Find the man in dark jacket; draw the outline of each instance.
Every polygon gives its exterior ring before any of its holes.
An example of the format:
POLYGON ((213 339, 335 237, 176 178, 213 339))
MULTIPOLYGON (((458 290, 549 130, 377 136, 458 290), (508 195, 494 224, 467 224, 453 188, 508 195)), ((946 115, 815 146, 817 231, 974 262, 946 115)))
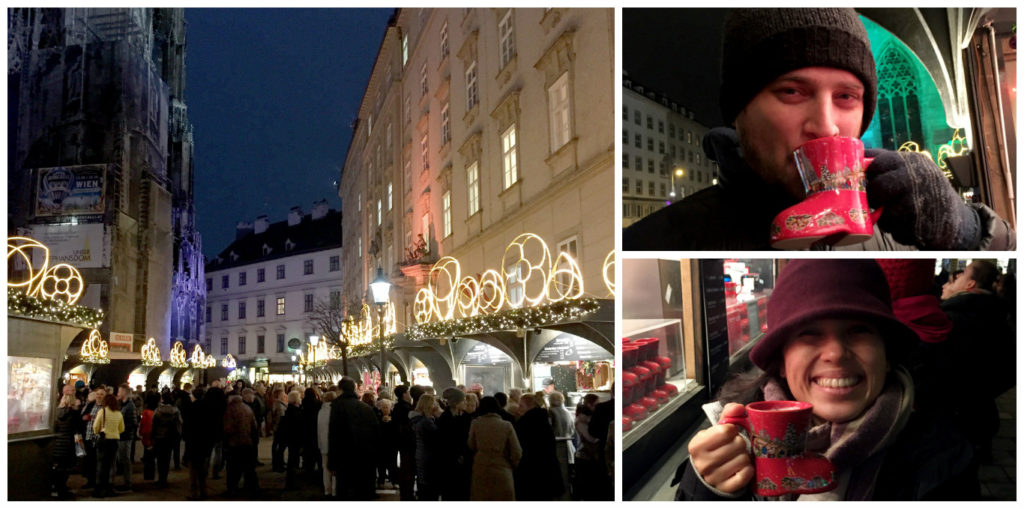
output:
POLYGON ((189 431, 187 442, 189 453, 190 499, 202 500, 206 498, 206 477, 209 470, 211 455, 215 444, 223 441, 223 419, 226 403, 222 389, 215 387, 210 387, 203 395, 201 400, 197 400, 190 411, 191 417, 188 425, 189 431))
POLYGON ((379 424, 372 408, 358 399, 355 390, 355 382, 350 378, 344 377, 338 382, 342 393, 331 405, 331 414, 329 426, 329 436, 328 469, 336 474, 338 483, 337 490, 339 497, 350 500, 371 500, 375 498, 374 471, 371 458, 378 456, 374 446, 379 440, 379 424))
POLYGON ((252 411, 243 401, 241 396, 233 395, 228 398, 224 419, 224 452, 227 465, 227 488, 229 497, 239 494, 238 485, 240 478, 244 475, 246 497, 251 499, 256 497, 259 491, 257 476, 255 470, 255 455, 254 451, 258 438, 258 428, 255 417, 252 411))
POLYGON ((397 428, 398 440, 398 447, 400 459, 399 472, 400 500, 405 501, 415 501, 414 488, 416 464, 415 459, 415 450, 416 446, 415 435, 412 429, 409 414, 413 409, 412 398, 407 385, 399 385, 393 390, 396 400, 392 415, 394 423, 397 428))
POLYGON ((163 395, 160 404, 154 412, 152 424, 151 437, 156 455, 158 475, 157 486, 166 486, 173 447, 178 446, 182 435, 183 423, 180 412, 173 403, 172 395, 168 392, 163 395))
POLYGON ((134 403, 133 393, 129 384, 125 383, 118 388, 117 398, 121 405, 121 410, 124 422, 124 430, 121 434, 118 444, 118 450, 116 458, 116 470, 123 475, 124 484, 116 490, 123 492, 132 492, 132 472, 131 449, 138 429, 139 419, 139 412, 134 403))
POLYGON ((446 408, 436 422, 440 439, 439 456, 440 467, 443 472, 441 482, 441 500, 469 500, 472 451, 468 448, 469 428, 472 421, 470 416, 465 413, 466 396, 463 391, 455 387, 448 387, 442 393, 442 397, 447 403, 446 408))
MULTIPOLYGON (((868 128, 874 113, 877 91, 875 65, 866 30, 852 9, 800 9, 736 9, 727 16, 724 27, 720 104, 725 122, 736 128, 721 127, 711 130, 701 142, 707 157, 716 161, 721 171, 718 184, 687 197, 631 225, 623 233, 624 250, 768 250, 773 217, 805 198, 804 186, 791 153, 802 144, 818 138, 837 136, 860 138, 868 128)), ((927 156, 918 153, 869 150, 866 155, 875 159, 866 169, 868 205, 884 209, 871 240, 839 248, 853 250, 1014 250, 1016 236, 1009 224, 984 204, 965 204, 940 170, 927 156)), ((835 240, 828 238, 811 248, 830 249, 835 240)))
POLYGON ((516 433, 522 449, 522 458, 515 471, 516 500, 552 500, 563 492, 563 483, 556 453, 555 435, 548 418, 548 413, 544 408, 537 405, 533 393, 521 396, 520 405, 523 413, 515 425, 516 433))
POLYGON ((497 392, 494 396, 499 406, 498 415, 504 420, 514 425, 516 420, 514 416, 506 410, 508 402, 508 395, 503 392, 497 392))
MULTIPOLYGON (((253 413, 257 423, 257 428, 262 428, 262 418, 260 415, 265 413, 265 407, 262 397, 258 397, 252 388, 246 388, 241 391, 244 403, 248 406, 253 413)), ((258 461, 258 450, 260 431, 255 434, 255 441, 252 448, 253 454, 253 461, 256 466, 264 465, 258 461)))

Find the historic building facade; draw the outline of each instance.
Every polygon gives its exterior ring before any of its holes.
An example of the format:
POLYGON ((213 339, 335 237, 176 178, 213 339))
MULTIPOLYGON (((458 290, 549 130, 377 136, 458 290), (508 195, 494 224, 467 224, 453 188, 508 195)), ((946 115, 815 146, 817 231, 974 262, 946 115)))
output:
POLYGON ((8 231, 33 237, 50 246, 51 256, 79 266, 87 288, 80 304, 104 310, 106 317, 101 329, 105 338, 111 331, 132 335, 135 352, 146 338, 154 337, 164 352, 173 339, 193 341, 202 335, 199 314, 205 306, 201 241, 194 224, 192 134, 185 101, 185 22, 183 9, 84 9, 29 8, 8 10, 8 131, 8 231))
POLYGON ((399 332, 414 323, 414 301, 434 262, 446 255, 460 260, 462 274, 474 276, 499 267, 506 248, 521 233, 536 233, 557 254, 565 251, 579 261, 587 293, 606 298, 602 264, 614 247, 614 12, 610 9, 550 9, 468 8, 464 9, 398 9, 389 24, 366 90, 341 178, 345 228, 345 298, 367 300, 367 286, 380 266, 392 283, 399 332))

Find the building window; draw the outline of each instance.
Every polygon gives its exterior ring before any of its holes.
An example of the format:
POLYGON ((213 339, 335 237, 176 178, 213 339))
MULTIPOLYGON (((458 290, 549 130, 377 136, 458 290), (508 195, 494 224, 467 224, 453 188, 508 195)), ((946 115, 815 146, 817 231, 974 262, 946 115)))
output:
POLYGON ((622 118, 624 121, 628 121, 629 117, 629 109, 628 107, 624 105, 622 109, 622 118))
POLYGON ((207 292, 213 291, 212 290, 212 278, 206 278, 206 288, 207 292))
POLYGON ((637 148, 642 148, 642 139, 643 139, 641 134, 635 134, 634 139, 634 146, 637 148))
POLYGON ((466 71, 466 110, 469 111, 478 103, 478 98, 477 75, 476 62, 472 61, 466 71))
POLYGON ((664 141, 659 141, 659 151, 658 149, 659 154, 664 154, 665 152, 665 145, 664 141))
POLYGON ((658 132, 660 133, 664 133, 664 122, 660 120, 658 122, 658 132))
POLYGON ((276 334, 276 340, 277 346, 276 350, 279 354, 285 351, 285 334, 276 334))
POLYGON ((675 137, 675 125, 673 124, 669 124, 669 138, 671 139, 675 137))
POLYGON ((389 181, 387 187, 387 210, 391 212, 393 205, 393 187, 392 182, 389 181))
POLYGON ((408 60, 408 34, 403 34, 402 43, 402 64, 404 68, 408 60))
POLYGON ((443 24, 440 30, 440 44, 441 54, 442 58, 449 56, 448 31, 447 19, 443 24))
POLYGON ((329 271, 333 272, 340 270, 340 256, 331 256, 329 259, 329 271))
POLYGON ((449 143, 451 139, 450 132, 449 107, 449 103, 445 102, 441 112, 441 144, 443 146, 449 143))
POLYGON ((511 61, 515 54, 514 29, 512 15, 512 9, 509 9, 499 23, 498 29, 500 44, 500 68, 503 68, 511 61))
POLYGON ((635 158, 635 169, 639 171, 643 171, 643 161, 642 157, 638 156, 636 157, 635 158))
POLYGON ((265 352, 265 336, 263 335, 258 335, 257 338, 257 354, 264 354, 265 352))
POLYGON ((222 278, 222 288, 225 289, 229 288, 229 276, 227 275, 223 275, 222 278))
POLYGON ((222 304, 221 307, 221 321, 225 321, 228 320, 228 305, 226 304, 222 304))
POLYGON ((654 161, 653 159, 649 159, 647 165, 649 174, 650 173, 654 173, 654 161))
POLYGON ((311 259, 307 260, 304 260, 304 275, 310 275, 314 273, 314 261, 311 259))
POLYGON ((245 286, 246 284, 246 272, 243 271, 238 274, 238 285, 241 286, 245 286))
POLYGON ((653 138, 648 136, 647 141, 647 150, 653 152, 654 148, 653 142, 653 138))
POLYGON ((285 264, 281 264, 276 266, 276 277, 279 281, 280 280, 285 278, 285 264))
POLYGON ((304 294, 304 312, 313 312, 313 294, 304 294))
POLYGON ((692 132, 688 131, 686 132, 687 144, 692 144, 692 132))
POLYGON ((652 117, 648 115, 646 118, 647 122, 645 123, 648 125, 646 125, 648 129, 653 129, 653 117, 652 117))
POLYGON ((430 244, 430 231, 431 227, 430 220, 430 216, 429 212, 422 214, 421 221, 421 233, 423 237, 425 245, 426 245, 425 249, 429 252, 430 244))
POLYGON ((551 140, 552 152, 553 152, 568 142, 571 136, 570 115, 568 73, 564 73, 548 90, 550 117, 551 140))
POLYGON ((660 197, 666 197, 666 185, 663 181, 661 184, 660 182, 660 197))
POLYGON ((261 283, 265 281, 265 269, 263 268, 258 268, 257 271, 257 283, 261 283))
POLYGON ((221 342, 220 355, 224 355, 228 354, 228 339, 227 337, 223 337, 221 338, 221 342))
POLYGON ((622 190, 623 194, 625 194, 629 192, 629 180, 628 178, 624 178, 622 184, 622 190))
POLYGON ((428 63, 424 62, 421 68, 421 79, 420 83, 421 87, 421 96, 426 97, 429 91, 428 82, 427 64, 428 63))
POLYGON ((635 183, 635 194, 638 196, 642 196, 643 189, 642 185, 643 181, 638 179, 635 183))
POLYGON ((246 354, 246 337, 244 336, 239 336, 238 339, 238 355, 242 355, 246 354))
POLYGON ((508 190, 518 179, 518 173, 516 149, 516 130, 513 124, 501 136, 501 142, 503 158, 503 188, 508 190))
POLYGON ((622 158, 622 166, 625 170, 629 168, 629 163, 630 159, 629 154, 623 153, 622 158))
POLYGON ((265 300, 261 299, 257 301, 257 317, 264 317, 265 315, 265 300))
POLYGON ((443 228, 443 238, 446 238, 452 234, 451 205, 451 195, 450 191, 446 191, 442 196, 442 206, 443 228))
POLYGON ((330 303, 331 309, 340 309, 341 304, 341 300, 340 291, 330 291, 330 303))
MULTIPOLYGON (((560 263, 555 270, 560 270, 556 279, 561 291, 568 293, 570 286, 573 282, 573 278, 571 275, 571 266, 567 263, 560 263)), ((578 259, 578 241, 575 235, 557 244, 558 254, 564 253, 568 254, 574 261, 578 259)))
POLYGON ((628 130, 623 130, 622 135, 622 142, 624 145, 628 144, 629 140, 629 134, 628 130))
POLYGON ((475 162, 467 168, 468 207, 470 217, 480 210, 479 194, 479 165, 475 162))
POLYGON ((206 310, 205 321, 207 323, 211 323, 212 321, 212 309, 210 306, 206 306, 206 310))
POLYGON ((285 297, 277 297, 276 302, 276 315, 285 315, 285 297))
POLYGON ((245 319, 246 317, 246 302, 242 301, 241 301, 239 302, 238 303, 238 319, 245 319))
POLYGON ((650 196, 654 196, 655 194, 655 182, 648 182, 648 195, 650 196))
POLYGON ((637 125, 641 125, 642 120, 642 116, 640 111, 638 110, 634 110, 634 123, 637 125))
POLYGON ((421 139, 421 157, 422 171, 427 171, 429 167, 428 135, 425 133, 421 139))

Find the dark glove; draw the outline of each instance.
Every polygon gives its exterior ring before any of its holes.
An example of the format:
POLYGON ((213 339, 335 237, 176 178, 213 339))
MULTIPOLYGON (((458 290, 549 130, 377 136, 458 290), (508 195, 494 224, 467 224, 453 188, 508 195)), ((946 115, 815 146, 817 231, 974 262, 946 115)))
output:
POLYGON ((868 203, 872 208, 885 207, 878 223, 883 230, 890 233, 896 241, 925 250, 975 250, 980 242, 981 226, 977 212, 963 202, 939 168, 925 155, 912 152, 897 152, 885 150, 867 150, 865 156, 875 158, 866 170, 868 203))

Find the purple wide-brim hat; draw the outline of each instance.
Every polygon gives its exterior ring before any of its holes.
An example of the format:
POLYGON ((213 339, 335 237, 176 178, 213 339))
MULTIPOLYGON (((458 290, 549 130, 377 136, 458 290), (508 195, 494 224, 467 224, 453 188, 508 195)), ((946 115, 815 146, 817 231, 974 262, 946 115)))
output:
POLYGON ((873 259, 798 259, 788 263, 779 276, 767 305, 767 319, 768 331, 751 350, 749 356, 752 362, 763 370, 767 370, 781 354, 782 346, 800 327, 811 321, 821 319, 860 319, 878 326, 889 349, 900 350, 910 347, 918 340, 915 333, 896 318, 892 310, 890 291, 884 272, 873 259))

